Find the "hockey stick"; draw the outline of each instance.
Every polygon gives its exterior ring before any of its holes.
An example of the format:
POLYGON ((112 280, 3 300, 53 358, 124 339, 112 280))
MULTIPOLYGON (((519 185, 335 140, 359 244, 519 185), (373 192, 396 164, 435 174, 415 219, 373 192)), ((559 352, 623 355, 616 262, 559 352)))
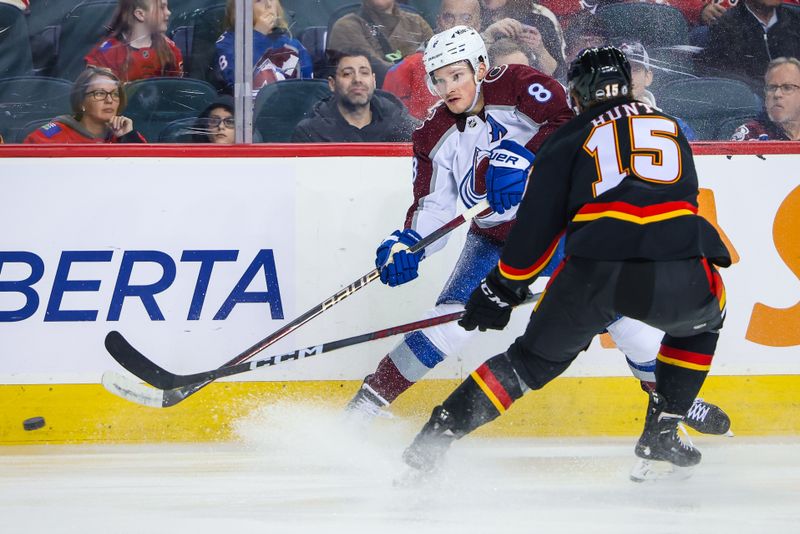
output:
MULTIPOLYGON (((283 354, 249 362, 222 367, 218 369, 187 375, 176 375, 153 363, 154 374, 145 380, 155 387, 149 387, 113 371, 107 371, 103 376, 102 383, 108 391, 122 398, 140 404, 153 407, 162 407, 164 394, 184 386, 252 371, 261 367, 278 365, 287 361, 294 361, 328 353, 340 349, 375 340, 451 322, 463 318, 464 310, 449 314, 417 321, 335 341, 307 347, 283 354)), ((529 297, 524 304, 532 302, 541 297, 541 293, 536 293, 529 297)))
MULTIPOLYGON (((380 270, 376 268, 320 303, 268 336, 259 341, 221 366, 225 367, 238 364, 247 360, 348 297, 371 282, 379 278, 380 270)), ((151 376, 155 374, 152 370, 153 362, 136 350, 120 333, 113 331, 106 336, 105 345, 112 357, 124 368, 140 378, 144 375, 151 376)), ((409 252, 416 252, 436 241, 464 223, 489 208, 488 202, 483 200, 439 228, 411 247, 409 252)), ((181 402, 201 389, 214 379, 164 391, 160 407, 171 407, 181 402)))

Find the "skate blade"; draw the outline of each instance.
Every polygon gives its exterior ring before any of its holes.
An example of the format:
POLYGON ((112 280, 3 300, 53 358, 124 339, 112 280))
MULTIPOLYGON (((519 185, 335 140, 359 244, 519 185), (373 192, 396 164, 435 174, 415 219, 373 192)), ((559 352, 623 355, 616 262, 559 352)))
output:
POLYGON ((684 480, 690 477, 693 472, 694 467, 680 467, 665 461, 657 461, 645 459, 639 459, 631 471, 630 476, 630 480, 637 483, 662 481, 669 480, 684 480))

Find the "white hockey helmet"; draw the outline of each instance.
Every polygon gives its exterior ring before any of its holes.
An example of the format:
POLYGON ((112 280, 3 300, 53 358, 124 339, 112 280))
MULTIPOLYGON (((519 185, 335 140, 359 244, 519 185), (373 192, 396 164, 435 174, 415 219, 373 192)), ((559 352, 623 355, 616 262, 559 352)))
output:
POLYGON ((467 26, 459 25, 435 35, 428 41, 423 57, 423 61, 427 75, 427 84, 430 92, 437 97, 431 78, 432 73, 438 69, 460 61, 467 61, 472 68, 475 78, 476 84, 478 84, 477 74, 480 63, 484 63, 488 71, 489 67, 488 54, 485 43, 477 31, 467 26))

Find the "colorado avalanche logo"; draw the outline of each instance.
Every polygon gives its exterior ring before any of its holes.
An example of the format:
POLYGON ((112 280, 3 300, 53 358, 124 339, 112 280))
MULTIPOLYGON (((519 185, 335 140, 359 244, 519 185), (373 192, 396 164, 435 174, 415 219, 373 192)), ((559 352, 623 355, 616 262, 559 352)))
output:
POLYGON ((489 161, 490 151, 481 149, 476 146, 473 156, 473 163, 470 169, 462 179, 459 184, 459 195, 464 205, 469 209, 474 206, 486 197, 485 176, 489 161))

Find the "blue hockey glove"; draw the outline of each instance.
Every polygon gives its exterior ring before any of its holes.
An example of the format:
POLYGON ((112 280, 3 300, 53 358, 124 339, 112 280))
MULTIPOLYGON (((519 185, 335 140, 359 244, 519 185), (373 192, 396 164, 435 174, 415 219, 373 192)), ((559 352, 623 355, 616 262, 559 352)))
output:
POLYGON ((380 269, 380 278, 383 283, 393 287, 400 285, 417 278, 419 261, 424 257, 424 249, 413 253, 408 253, 408 248, 414 245, 422 239, 418 233, 410 229, 396 230, 380 244, 376 252, 376 268, 380 269))
POLYGON ((503 140, 491 153, 486 178, 487 199, 491 207, 496 213, 501 214, 515 206, 521 202, 529 172, 534 161, 535 155, 524 147, 512 140, 503 140))

